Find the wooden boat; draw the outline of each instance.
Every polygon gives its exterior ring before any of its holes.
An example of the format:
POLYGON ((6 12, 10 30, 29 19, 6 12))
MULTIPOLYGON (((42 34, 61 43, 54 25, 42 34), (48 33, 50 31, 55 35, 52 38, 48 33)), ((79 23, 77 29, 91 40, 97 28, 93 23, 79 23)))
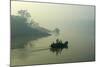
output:
POLYGON ((68 48, 68 41, 65 41, 63 44, 62 41, 59 41, 57 38, 56 43, 52 43, 50 47, 53 48, 68 48))

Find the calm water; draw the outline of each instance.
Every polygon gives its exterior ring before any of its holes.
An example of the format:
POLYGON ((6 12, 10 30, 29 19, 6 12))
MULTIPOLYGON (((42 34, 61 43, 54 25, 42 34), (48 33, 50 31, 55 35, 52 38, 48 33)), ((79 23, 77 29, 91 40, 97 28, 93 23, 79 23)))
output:
MULTIPOLYGON (((72 27, 67 25, 66 24, 60 27, 60 35, 56 36, 54 35, 47 37, 42 38, 35 40, 28 41, 28 42, 24 44, 26 44, 25 48, 19 49, 12 49, 11 52, 11 63, 12 67, 14 65, 24 65, 39 64, 54 63, 70 62, 86 61, 92 61, 95 59, 94 40, 94 22, 92 21, 87 22, 89 21, 85 22, 84 21, 82 22, 77 22, 74 24, 72 24, 72 27), (57 38, 61 39, 64 42, 68 40, 68 47, 69 45, 68 49, 63 49, 61 53, 56 54, 56 52, 54 52, 50 51, 49 47, 51 43, 57 39, 57 38)), ((22 40, 23 39, 19 40, 22 41, 22 40)))

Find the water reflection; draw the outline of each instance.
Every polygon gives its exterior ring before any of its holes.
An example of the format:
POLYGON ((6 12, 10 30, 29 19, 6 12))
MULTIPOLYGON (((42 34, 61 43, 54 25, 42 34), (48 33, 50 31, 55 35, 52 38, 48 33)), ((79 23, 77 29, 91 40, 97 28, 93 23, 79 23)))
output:
POLYGON ((31 41, 35 41, 44 37, 49 37, 47 36, 40 36, 32 37, 34 36, 29 37, 25 36, 27 37, 21 37, 11 38, 11 48, 14 49, 26 48, 24 47, 28 45, 26 45, 28 42, 29 46, 32 47, 32 43, 29 43, 31 41))
POLYGON ((37 52, 44 51, 49 49, 51 48, 44 48, 42 49, 32 50, 32 52, 37 52))
POLYGON ((50 51, 54 53, 56 53, 56 55, 62 54, 61 53, 63 49, 64 48, 50 48, 50 51))

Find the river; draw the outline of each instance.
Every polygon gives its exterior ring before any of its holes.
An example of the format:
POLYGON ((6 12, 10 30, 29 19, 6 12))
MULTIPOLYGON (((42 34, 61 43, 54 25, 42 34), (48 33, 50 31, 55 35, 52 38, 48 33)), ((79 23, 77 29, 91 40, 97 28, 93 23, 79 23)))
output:
MULTIPOLYGON (((94 38, 95 40, 94 31, 94 21, 88 22, 89 21, 85 22, 83 20, 83 23, 79 22, 75 22, 78 24, 73 24, 73 26, 72 27, 68 27, 65 25, 64 24, 61 28, 60 26, 60 34, 56 36, 56 35, 53 34, 52 36, 45 37, 35 40, 31 40, 26 43, 24 44, 26 44, 25 48, 17 49, 11 49, 11 66, 18 65, 32 65, 43 64, 60 63, 65 63, 76 62, 93 61, 95 60, 95 42, 94 38), (61 39, 63 42, 68 41, 68 49, 63 49, 62 52, 57 52, 59 53, 51 51, 49 46, 50 46, 51 43, 55 42, 57 38, 61 39)), ((22 41, 22 40, 23 39, 19 40, 22 41)))

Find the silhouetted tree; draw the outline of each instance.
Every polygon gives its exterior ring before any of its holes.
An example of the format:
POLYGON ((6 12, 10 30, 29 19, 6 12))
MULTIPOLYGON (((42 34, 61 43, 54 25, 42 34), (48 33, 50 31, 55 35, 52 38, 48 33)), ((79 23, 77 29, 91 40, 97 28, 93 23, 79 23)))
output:
POLYGON ((27 18, 32 16, 30 14, 27 10, 19 10, 18 13, 20 15, 27 18))

